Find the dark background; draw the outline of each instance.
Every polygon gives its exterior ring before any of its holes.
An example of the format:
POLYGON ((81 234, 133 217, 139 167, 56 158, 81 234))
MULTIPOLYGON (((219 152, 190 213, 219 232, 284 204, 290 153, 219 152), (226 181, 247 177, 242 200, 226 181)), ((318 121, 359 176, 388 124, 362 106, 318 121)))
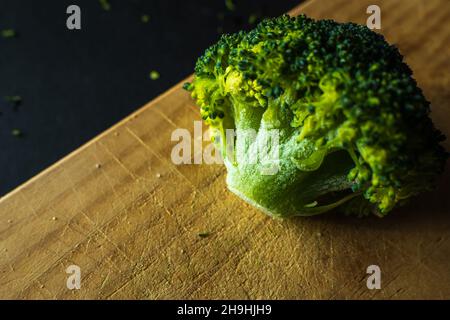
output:
POLYGON ((225 0, 182 1, 158 0, 110 0, 111 10, 105 11, 98 0, 44 1, 20 0, 0 0, 0 30, 12 28, 17 32, 16 38, 0 38, 0 195, 4 194, 89 140, 193 72, 196 59, 206 48, 217 40, 221 32, 227 33, 250 28, 249 17, 254 14, 259 18, 279 15, 297 5, 301 0, 234 0, 235 10, 228 9, 225 0), (66 29, 66 8, 73 3, 81 7, 82 29, 73 31, 66 29), (19 107, 7 101, 3 97, 17 95, 23 99, 19 107), (150 80, 149 73, 156 69, 160 74, 159 80, 150 80), (150 18, 149 23, 142 23, 141 18, 146 13, 150 18), (12 132, 18 128, 22 135, 18 138, 12 132))

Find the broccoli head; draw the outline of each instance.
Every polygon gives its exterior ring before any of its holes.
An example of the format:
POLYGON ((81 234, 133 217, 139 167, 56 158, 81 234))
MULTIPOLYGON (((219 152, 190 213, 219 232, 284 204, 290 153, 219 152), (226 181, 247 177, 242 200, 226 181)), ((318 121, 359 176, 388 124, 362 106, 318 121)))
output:
POLYGON ((185 86, 200 107, 201 116, 213 132, 213 141, 223 157, 227 170, 227 184, 229 189, 248 202, 273 216, 280 217, 316 215, 337 207, 350 214, 365 215, 372 213, 382 217, 414 195, 433 187, 439 174, 443 171, 448 154, 440 144, 445 138, 434 126, 429 116, 430 105, 412 76, 412 72, 395 46, 388 44, 382 35, 376 33, 363 26, 351 23, 340 23, 330 20, 314 20, 305 16, 291 17, 285 15, 277 18, 264 20, 254 30, 222 36, 218 43, 210 47, 196 63, 194 80, 185 86), (258 146, 271 141, 267 148, 279 155, 264 161, 241 161, 244 155, 257 156, 258 146), (266 172, 268 164, 277 169, 266 172))

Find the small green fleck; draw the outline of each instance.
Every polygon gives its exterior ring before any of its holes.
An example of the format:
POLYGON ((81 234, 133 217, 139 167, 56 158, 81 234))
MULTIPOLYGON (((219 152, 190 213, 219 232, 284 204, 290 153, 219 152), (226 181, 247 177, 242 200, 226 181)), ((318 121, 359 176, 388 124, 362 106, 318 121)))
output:
POLYGON ((210 236, 212 234, 209 232, 200 232, 202 233, 198 233, 198 236, 201 238, 206 238, 210 236))
POLYGON ((15 137, 21 137, 23 135, 21 130, 19 129, 13 129, 11 132, 11 134, 15 137))
POLYGON ((151 80, 156 80, 160 78, 160 75, 158 71, 153 70, 153 71, 150 72, 149 76, 151 80))
POLYGON ((235 5, 233 1, 234 0, 225 0, 225 4, 226 8, 230 11, 234 11, 235 9, 235 5))
POLYGON ((99 2, 103 10, 108 11, 112 10, 111 9, 111 6, 109 2, 109 0, 99 0, 99 2))
POLYGON ((187 91, 192 91, 193 88, 191 83, 187 82, 183 84, 183 89, 187 91))
POLYGON ((16 31, 13 29, 5 29, 1 31, 1 36, 4 38, 12 38, 16 36, 16 31))
POLYGON ((4 99, 7 102, 11 104, 15 107, 19 106, 21 104, 22 100, 21 96, 15 95, 13 96, 5 96, 4 99))
POLYGON ((225 17, 225 14, 223 12, 219 12, 217 15, 218 20, 223 21, 225 17))
POLYGON ((222 34, 223 32, 223 27, 219 26, 218 28, 217 26, 217 32, 218 34, 222 34))
POLYGON ((150 16, 146 14, 145 14, 141 16, 141 22, 145 24, 149 22, 150 20, 150 16))
POLYGON ((258 15, 256 14, 251 14, 248 18, 248 23, 252 25, 256 23, 258 19, 258 15))

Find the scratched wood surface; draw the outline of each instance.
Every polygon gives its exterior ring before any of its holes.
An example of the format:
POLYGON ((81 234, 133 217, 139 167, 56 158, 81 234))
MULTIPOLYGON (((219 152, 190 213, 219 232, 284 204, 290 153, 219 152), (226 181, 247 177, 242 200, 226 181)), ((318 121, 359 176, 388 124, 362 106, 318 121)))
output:
MULTIPOLYGON (((250 207, 225 189, 223 168, 216 165, 173 165, 170 159, 172 131, 177 128, 193 129, 193 121, 199 119, 198 112, 186 92, 177 85, 112 128, 74 152, 0 200, 0 298, 84 299, 257 298, 293 299, 376 298, 450 298, 450 180, 448 166, 438 190, 422 196, 406 207, 383 219, 373 218, 364 219, 348 218, 333 213, 313 218, 301 218, 284 221, 274 220, 250 207), (380 266, 382 274, 382 290, 368 290, 366 286, 366 267, 373 264, 380 266), (81 290, 66 289, 66 267, 77 264, 81 269, 81 290), (211 232, 205 239, 197 236, 202 232, 211 232)), ((432 114, 437 126, 450 137, 449 73, 450 13, 449 0, 351 1, 313 0, 295 9, 293 13, 303 12, 313 17, 365 23, 367 5, 378 4, 382 11, 382 32, 391 43, 396 43, 413 69, 417 80, 432 103, 432 114)))

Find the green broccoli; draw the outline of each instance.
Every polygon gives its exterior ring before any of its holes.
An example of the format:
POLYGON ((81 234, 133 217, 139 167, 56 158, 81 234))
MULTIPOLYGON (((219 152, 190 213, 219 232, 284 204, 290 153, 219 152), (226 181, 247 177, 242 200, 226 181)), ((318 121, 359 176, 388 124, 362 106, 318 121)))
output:
POLYGON ((228 171, 227 184, 229 189, 254 206, 274 217, 309 216, 323 213, 337 207, 350 214, 365 215, 372 213, 383 216, 415 195, 435 186, 437 177, 443 172, 448 154, 440 144, 446 137, 434 127, 429 115, 429 105, 396 47, 387 43, 382 35, 373 32, 366 27, 351 23, 338 23, 331 20, 314 20, 305 16, 291 17, 285 16, 261 21, 253 31, 222 36, 218 43, 209 48, 196 63, 194 81, 185 86, 200 107, 202 117, 214 133, 213 141, 221 153, 228 171), (255 154, 255 146, 268 139, 269 129, 278 131, 278 158, 271 160, 279 169, 273 174, 264 174, 261 162, 239 161, 243 154, 255 154), (249 144, 244 132, 249 129, 256 130, 253 142, 249 144), (228 130, 235 130, 235 135, 228 135, 228 130), (230 139, 236 148, 229 148, 230 139))

